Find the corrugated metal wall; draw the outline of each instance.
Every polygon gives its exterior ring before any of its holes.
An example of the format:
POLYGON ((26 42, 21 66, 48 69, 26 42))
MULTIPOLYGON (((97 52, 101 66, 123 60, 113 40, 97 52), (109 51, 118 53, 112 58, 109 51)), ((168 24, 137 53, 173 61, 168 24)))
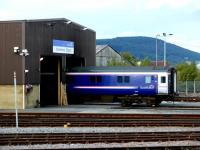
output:
POLYGON ((118 53, 113 49, 109 46, 106 46, 105 48, 100 51, 96 54, 96 66, 107 66, 109 62, 111 62, 113 60, 117 61, 115 62, 120 62, 122 59, 121 55, 118 53))
MULTIPOLYGON (((80 57, 84 57, 86 66, 95 66, 96 33, 93 30, 82 30, 83 26, 73 23, 67 24, 65 19, 49 19, 47 20, 30 20, 15 22, 0 22, 0 84, 13 84, 13 71, 15 70, 17 71, 18 79, 17 78, 18 84, 22 84, 24 80, 24 69, 29 69, 29 73, 25 76, 27 81, 32 84, 36 84, 40 83, 40 56, 48 56, 53 55, 62 57, 62 71, 66 66, 66 61, 70 56, 59 54, 52 53, 52 39, 65 40, 75 41, 75 56, 80 57), (21 48, 25 48, 29 50, 30 55, 25 58, 18 56, 13 53, 13 46, 18 46, 21 48), (24 68, 24 62, 26 67, 24 68)), ((65 82, 65 76, 63 71, 62 74, 62 81, 65 82)))
POLYGON ((17 47, 22 47, 22 23, 20 22, 3 22, 1 23, 0 24, 0 84, 2 85, 13 84, 13 72, 16 71, 17 75, 17 83, 19 84, 23 84, 23 78, 24 76, 22 68, 23 68, 23 59, 19 56, 13 53, 13 47, 19 46, 17 47))
MULTIPOLYGON (((51 21, 39 21, 41 22, 30 21, 26 22, 26 47, 29 51, 30 52, 30 56, 26 58, 26 67, 29 71, 28 76, 29 83, 34 84, 36 84, 40 82, 39 65, 40 64, 39 60, 40 56, 49 56, 47 55, 61 56, 62 58, 62 65, 63 71, 65 67, 66 69, 66 59, 72 55, 67 56, 67 58, 65 54, 58 54, 52 53, 52 41, 53 39, 64 40, 74 41, 75 43, 75 56, 82 57, 84 57, 86 61, 86 65, 89 66, 94 66, 95 64, 95 53, 96 39, 96 35, 94 31, 88 30, 83 31, 81 26, 72 23, 68 24, 65 24, 66 20, 59 20, 53 21, 55 20, 51 21)), ((62 77, 62 81, 65 82, 65 76, 63 72, 62 77)))

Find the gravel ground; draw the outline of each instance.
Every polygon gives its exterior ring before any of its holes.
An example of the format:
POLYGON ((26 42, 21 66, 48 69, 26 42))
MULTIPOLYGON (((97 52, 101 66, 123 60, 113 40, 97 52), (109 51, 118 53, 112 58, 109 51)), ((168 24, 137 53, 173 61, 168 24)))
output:
POLYGON ((67 128, 57 127, 54 128, 50 127, 30 128, 32 127, 28 128, 17 128, 19 129, 13 128, 0 128, 0 133, 6 134, 13 133, 100 133, 125 132, 176 132, 191 131, 189 132, 196 131, 200 131, 200 127, 80 127, 82 128, 76 127, 71 127, 67 128))
MULTIPOLYGON (((139 106, 133 106, 129 108, 120 108, 120 104, 102 105, 72 105, 61 107, 39 108, 20 110, 18 111, 23 112, 62 112, 67 113, 65 112, 72 113, 104 113, 139 114, 200 114, 200 109, 193 109, 195 110, 190 109, 186 110, 176 109, 176 105, 177 107, 184 106, 189 107, 191 106, 200 107, 200 102, 195 103, 175 102, 176 103, 168 102, 163 102, 160 107, 156 108, 144 107, 143 105, 139 106), (172 108, 169 106, 174 106, 172 108)), ((0 128, 0 134, 19 133, 94 133, 99 132, 103 133, 120 132, 167 132, 200 131, 200 127, 111 127, 113 128, 105 127, 85 127, 77 128, 79 127, 58 128, 45 127, 41 128, 0 128)), ((159 147, 164 146, 162 147, 177 146, 200 146, 200 141, 179 141, 175 142, 172 141, 168 142, 140 142, 118 143, 104 144, 106 143, 82 144, 55 144, 35 145, 13 146, 0 146, 0 150, 15 149, 55 149, 59 149, 92 148, 101 147, 99 148, 120 147, 159 147)), ((14 110, 0 110, 0 112, 14 112, 14 110)))
MULTIPOLYGON (((114 114, 118 113, 123 114, 200 114, 200 102, 162 102, 160 106, 155 108, 147 107, 143 104, 139 105, 133 105, 130 107, 126 108, 122 108, 120 104, 118 103, 107 105, 98 104, 94 105, 73 105, 52 107, 40 108, 36 108, 21 110, 18 111, 21 112, 54 112, 73 113, 107 113, 114 114), (180 107, 188 107, 188 109, 182 108, 180 107), (190 108, 192 107, 198 107, 196 108, 190 108)), ((13 110, 6 109, 8 110, 2 109, 1 108, 0 112, 15 112, 15 110, 11 109, 13 110)))
POLYGON ((169 142, 138 142, 120 143, 112 143, 108 144, 104 143, 83 144, 54 144, 32 145, 13 146, 0 146, 0 148, 1 150, 5 150, 28 149, 74 149, 81 148, 79 149, 88 148, 121 148, 119 147, 124 148, 124 147, 128 148, 150 147, 171 147, 175 146, 179 147, 190 146, 199 146, 200 148, 200 142, 196 141, 171 141, 169 142))

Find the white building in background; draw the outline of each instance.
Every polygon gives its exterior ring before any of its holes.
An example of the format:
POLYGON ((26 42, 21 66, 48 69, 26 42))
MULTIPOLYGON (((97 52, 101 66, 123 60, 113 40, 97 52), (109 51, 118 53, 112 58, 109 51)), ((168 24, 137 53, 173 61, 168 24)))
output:
POLYGON ((109 62, 113 60, 113 59, 118 62, 120 62, 122 59, 121 55, 115 50, 110 46, 108 45, 96 45, 96 66, 107 66, 109 62))

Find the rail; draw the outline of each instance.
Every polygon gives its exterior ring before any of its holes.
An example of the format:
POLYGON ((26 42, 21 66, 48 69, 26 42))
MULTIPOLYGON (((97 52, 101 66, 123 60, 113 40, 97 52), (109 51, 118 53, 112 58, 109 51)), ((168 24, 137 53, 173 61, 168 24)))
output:
MULTIPOLYGON (((64 127, 62 126, 69 127, 128 127, 149 126, 171 126, 194 127, 200 127, 200 114, 102 114, 82 113, 19 113, 19 127, 64 127)), ((0 113, 0 127, 15 127, 15 113, 0 113)))
POLYGON ((41 133, 23 134, 17 133, 19 134, 0 134, 0 145, 20 145, 41 144, 75 144, 80 143, 84 144, 93 143, 112 143, 116 142, 117 143, 138 142, 152 142, 179 141, 184 141, 188 140, 193 141, 199 141, 200 139, 200 132, 131 132, 129 133, 41 133))

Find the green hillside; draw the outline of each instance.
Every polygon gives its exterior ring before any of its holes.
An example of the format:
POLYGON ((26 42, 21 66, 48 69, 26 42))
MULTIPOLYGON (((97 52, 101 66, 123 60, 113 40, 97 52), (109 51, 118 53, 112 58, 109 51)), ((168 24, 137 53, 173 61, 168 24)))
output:
MULTIPOLYGON (((139 59, 143 59, 146 57, 147 57, 152 60, 155 60, 156 39, 154 38, 148 37, 144 37, 141 36, 137 37, 119 37, 111 39, 97 39, 96 44, 99 45, 104 45, 108 44, 109 45, 119 52, 127 51, 129 52, 139 59)), ((167 61, 171 64, 177 64, 186 61, 200 61, 200 53, 195 52, 181 47, 173 44, 168 43, 166 44, 167 56, 167 61)), ((158 42, 157 47, 158 45, 158 60, 163 60, 163 41, 159 39, 157 42, 158 42)))

